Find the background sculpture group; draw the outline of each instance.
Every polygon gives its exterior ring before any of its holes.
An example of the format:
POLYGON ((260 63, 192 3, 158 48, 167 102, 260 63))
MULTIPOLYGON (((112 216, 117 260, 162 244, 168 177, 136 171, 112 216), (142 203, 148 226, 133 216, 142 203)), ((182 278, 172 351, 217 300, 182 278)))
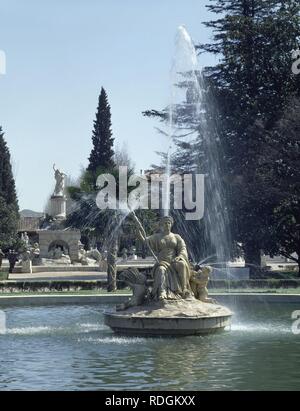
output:
POLYGON ((53 195, 56 196, 62 196, 64 195, 65 185, 65 180, 66 174, 60 170, 55 168, 55 163, 53 166, 53 171, 54 169, 56 183, 53 195))

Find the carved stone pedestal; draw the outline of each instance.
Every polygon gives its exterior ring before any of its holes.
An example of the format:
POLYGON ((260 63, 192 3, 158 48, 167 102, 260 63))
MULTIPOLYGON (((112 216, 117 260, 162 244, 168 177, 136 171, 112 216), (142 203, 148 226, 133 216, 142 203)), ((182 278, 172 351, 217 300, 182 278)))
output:
POLYGON ((58 220, 65 220, 66 218, 66 200, 65 196, 60 196, 52 195, 50 201, 50 216, 58 220))

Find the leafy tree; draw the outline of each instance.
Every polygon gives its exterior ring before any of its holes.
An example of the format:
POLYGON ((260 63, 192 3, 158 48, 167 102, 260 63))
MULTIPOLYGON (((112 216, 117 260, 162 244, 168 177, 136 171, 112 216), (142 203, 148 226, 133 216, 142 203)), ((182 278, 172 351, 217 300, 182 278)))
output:
POLYGON ((115 167, 116 165, 117 168, 121 166, 129 168, 128 169, 129 174, 133 174, 135 166, 130 157, 127 148, 126 144, 124 143, 121 148, 117 145, 116 145, 114 157, 115 167))

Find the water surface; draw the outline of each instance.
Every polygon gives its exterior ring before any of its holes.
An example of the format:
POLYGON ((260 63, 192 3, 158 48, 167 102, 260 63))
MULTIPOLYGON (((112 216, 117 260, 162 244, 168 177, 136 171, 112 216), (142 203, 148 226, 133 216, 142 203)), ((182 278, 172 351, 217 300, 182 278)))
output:
POLYGON ((300 335, 294 335, 291 331, 291 313, 300 307, 294 304, 252 304, 241 307, 235 307, 236 314, 231 329, 217 335, 175 338, 141 338, 117 337, 103 323, 103 312, 106 307, 94 305, 74 306, 58 306, 18 308, 14 307, 4 309, 7 319, 7 333, 0 336, 0 390, 184 390, 298 390, 300 386, 300 335))

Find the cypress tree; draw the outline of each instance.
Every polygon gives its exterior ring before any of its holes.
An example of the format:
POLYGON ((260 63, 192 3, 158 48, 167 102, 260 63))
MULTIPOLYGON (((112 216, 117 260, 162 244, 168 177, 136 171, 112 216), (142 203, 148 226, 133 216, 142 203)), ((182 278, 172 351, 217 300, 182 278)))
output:
POLYGON ((111 111, 106 91, 102 86, 96 114, 96 119, 94 122, 93 136, 92 137, 93 147, 89 159, 89 164, 87 169, 95 179, 100 172, 112 170, 115 166, 114 161, 114 152, 113 148, 114 140, 112 136, 111 123, 111 111))
POLYGON ((0 247, 6 248, 7 247, 12 246, 16 238, 17 230, 17 225, 19 216, 18 213, 19 211, 14 178, 12 171, 10 155, 6 142, 4 139, 4 134, 0 126, 0 247))
POLYGON ((100 212, 96 204, 95 198, 97 190, 96 183, 98 175, 102 173, 112 173, 117 180, 117 172, 114 159, 115 155, 113 147, 114 143, 114 139, 112 135, 111 125, 111 109, 108 100, 108 95, 102 86, 99 97, 98 104, 92 137, 93 147, 89 159, 89 164, 81 179, 80 188, 69 187, 69 193, 77 206, 73 212, 68 217, 67 224, 74 227, 79 228, 84 232, 88 232, 92 225, 93 232, 99 242, 103 243, 103 233, 108 225, 112 215, 112 210, 107 210, 100 212))

